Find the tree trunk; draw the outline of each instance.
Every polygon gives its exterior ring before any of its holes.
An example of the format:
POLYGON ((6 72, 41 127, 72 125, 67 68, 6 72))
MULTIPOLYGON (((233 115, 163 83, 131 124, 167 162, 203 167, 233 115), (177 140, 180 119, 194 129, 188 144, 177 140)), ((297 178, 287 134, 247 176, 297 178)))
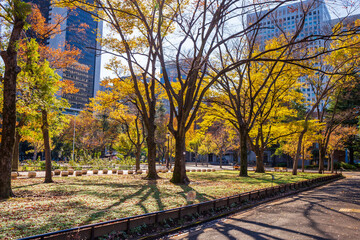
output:
POLYGON ((247 158, 247 133, 245 129, 241 129, 240 134, 240 171, 239 176, 244 177, 248 177, 247 167, 248 163, 247 158))
POLYGON ((263 160, 263 151, 259 146, 255 146, 255 150, 254 148, 256 155, 256 171, 254 172, 261 173, 265 173, 265 170, 263 160))
POLYGON ((324 168, 325 154, 326 150, 322 143, 319 143, 319 171, 318 171, 320 174, 324 172, 324 168))
POLYGON ((3 60, 5 67, 5 71, 2 79, 3 85, 3 95, 2 128, 0 154, 0 198, 6 199, 13 196, 11 188, 11 171, 13 156, 13 150, 15 141, 16 121, 16 85, 17 75, 21 70, 17 63, 17 44, 21 36, 21 33, 25 24, 25 17, 23 15, 26 9, 22 2, 14 2, 14 22, 7 49, 6 51, 1 51, 0 54, 3 60))
POLYGON ((177 133, 175 137, 175 159, 174 170, 172 178, 170 181, 173 183, 178 184, 188 184, 190 181, 187 176, 186 174, 185 159, 184 155, 185 149, 185 134, 181 134, 177 133))
POLYGON ((141 149, 141 145, 137 145, 136 148, 135 157, 136 155, 136 171, 139 170, 140 170, 140 165, 141 149))
POLYGON ((16 131, 15 136, 15 140, 13 154, 12 167, 12 171, 18 171, 19 163, 19 149, 20 141, 21 137, 18 131, 16 131))
POLYGON ((170 157, 169 150, 167 150, 166 157, 166 168, 169 169, 170 169, 170 157))
POLYGON ((146 139, 148 150, 148 173, 145 179, 151 180, 155 180, 159 178, 156 171, 156 151, 155 132, 155 125, 154 125, 147 129, 148 133, 146 139))
POLYGON ((38 151, 37 147, 35 145, 34 148, 34 152, 33 157, 33 161, 35 161, 37 157, 38 151))
POLYGON ((220 154, 220 168, 222 168, 222 154, 220 154))
POLYGON ((335 172, 334 171, 334 152, 332 152, 331 157, 331 173, 335 172))
POLYGON ((351 147, 349 147, 349 163, 353 165, 354 165, 354 149, 351 145, 351 147))
POLYGON ((50 144, 49 127, 48 123, 47 112, 46 110, 42 110, 42 125, 41 129, 42 129, 44 143, 45 157, 45 179, 44 183, 51 183, 53 182, 51 174, 51 151, 50 144))
POLYGON ((195 165, 197 168, 198 155, 197 151, 195 154, 195 165))
POLYGON ((305 149, 303 148, 305 148, 303 143, 302 150, 302 172, 304 172, 305 166, 305 149))
POLYGON ((301 152, 303 138, 307 130, 307 128, 306 126, 302 132, 301 132, 299 136, 297 150, 293 164, 293 169, 292 173, 293 175, 297 175, 297 171, 299 159, 301 152))

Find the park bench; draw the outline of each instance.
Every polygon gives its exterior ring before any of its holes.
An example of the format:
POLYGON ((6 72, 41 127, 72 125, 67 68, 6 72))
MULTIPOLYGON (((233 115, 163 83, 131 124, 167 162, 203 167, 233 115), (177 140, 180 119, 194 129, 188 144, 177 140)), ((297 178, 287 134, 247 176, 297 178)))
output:
POLYGON ((237 165, 237 164, 233 166, 234 171, 235 170, 239 170, 240 169, 240 165, 237 165))

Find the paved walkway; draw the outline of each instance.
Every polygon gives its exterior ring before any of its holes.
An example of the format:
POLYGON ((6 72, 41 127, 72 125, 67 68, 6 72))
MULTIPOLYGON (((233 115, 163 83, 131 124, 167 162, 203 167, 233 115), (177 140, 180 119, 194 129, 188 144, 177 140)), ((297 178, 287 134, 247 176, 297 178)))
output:
POLYGON ((181 233, 174 236, 165 237, 165 239, 204 239, 208 240, 258 239, 262 240, 267 239, 302 239, 339 239, 344 240, 349 239, 353 240, 360 239, 360 173, 346 174, 347 178, 316 189, 259 206, 249 210, 209 224, 205 224, 182 234, 181 233))

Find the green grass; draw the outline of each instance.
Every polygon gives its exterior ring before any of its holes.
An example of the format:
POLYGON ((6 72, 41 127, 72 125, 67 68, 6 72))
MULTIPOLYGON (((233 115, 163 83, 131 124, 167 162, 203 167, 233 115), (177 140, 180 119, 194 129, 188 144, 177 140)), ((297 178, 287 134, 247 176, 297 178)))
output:
MULTIPOLYGON (((248 178, 238 177, 238 171, 220 171, 216 172, 201 172, 187 173, 192 182, 189 186, 176 185, 169 183, 170 173, 160 173, 161 179, 157 181, 150 181, 142 180, 141 176, 123 175, 90 176, 62 178, 55 178, 55 183, 43 184, 43 179, 18 179, 12 181, 13 191, 17 197, 4 201, 0 201, 0 239, 12 239, 50 232, 87 224, 162 210, 187 205, 186 194, 193 189, 196 193, 195 203, 223 197, 271 186, 272 177, 269 173, 264 174, 250 173, 248 178)), ((324 176, 317 174, 300 174, 294 177, 290 173, 270 173, 275 175, 274 185, 299 181, 324 176)))

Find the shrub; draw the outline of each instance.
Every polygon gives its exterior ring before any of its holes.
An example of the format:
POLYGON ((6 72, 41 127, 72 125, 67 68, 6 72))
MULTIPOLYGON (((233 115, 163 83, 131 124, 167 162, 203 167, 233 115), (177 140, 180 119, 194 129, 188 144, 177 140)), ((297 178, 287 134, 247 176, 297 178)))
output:
POLYGON ((320 167, 317 165, 309 165, 304 167, 306 168, 304 169, 316 169, 320 167))
POLYGON ((136 159, 130 156, 129 156, 125 158, 119 158, 119 160, 117 160, 118 164, 120 164, 119 169, 124 170, 128 170, 133 169, 133 167, 136 163, 136 159))
POLYGON ((357 167, 353 165, 348 163, 342 162, 340 162, 340 167, 341 167, 345 169, 351 170, 355 170, 356 168, 357 167))

